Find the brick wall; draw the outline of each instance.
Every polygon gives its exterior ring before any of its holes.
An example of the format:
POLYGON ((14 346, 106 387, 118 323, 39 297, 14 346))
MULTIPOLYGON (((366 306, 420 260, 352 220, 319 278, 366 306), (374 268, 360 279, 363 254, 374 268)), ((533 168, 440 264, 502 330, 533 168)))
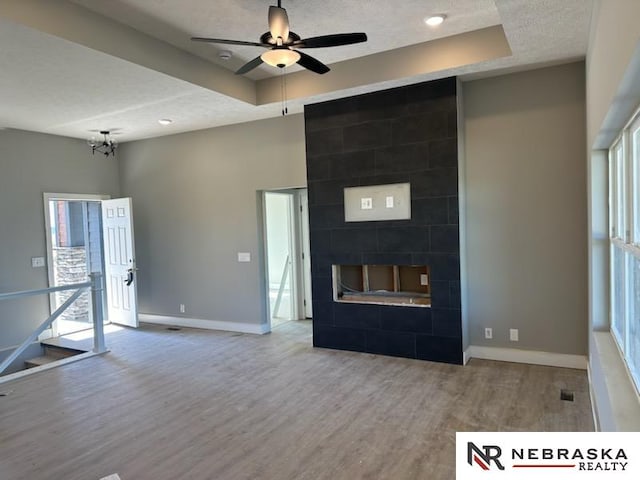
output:
MULTIPOLYGON (((55 285, 59 286, 85 282, 88 281, 87 263, 85 246, 80 247, 53 247, 53 260, 55 280, 55 285)), ((74 303, 67 308, 60 318, 64 320, 89 321, 89 292, 84 292, 74 303)), ((55 293, 57 305, 60 305, 76 291, 72 290, 55 293)))

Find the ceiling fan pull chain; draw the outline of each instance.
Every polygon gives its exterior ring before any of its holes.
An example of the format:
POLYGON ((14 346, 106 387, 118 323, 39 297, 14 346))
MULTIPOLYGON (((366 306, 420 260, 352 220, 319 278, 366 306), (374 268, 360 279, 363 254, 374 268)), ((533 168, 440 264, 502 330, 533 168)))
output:
POLYGON ((281 107, 282 117, 288 114, 287 100, 286 81, 285 69, 281 67, 281 107))
POLYGON ((284 94, 284 111, 285 115, 288 114, 288 110, 287 91, 287 78, 285 73, 285 69, 282 69, 283 84, 284 94))
POLYGON ((284 73, 282 68, 280 72, 281 78, 281 110, 282 116, 285 116, 285 101, 284 80, 284 73))

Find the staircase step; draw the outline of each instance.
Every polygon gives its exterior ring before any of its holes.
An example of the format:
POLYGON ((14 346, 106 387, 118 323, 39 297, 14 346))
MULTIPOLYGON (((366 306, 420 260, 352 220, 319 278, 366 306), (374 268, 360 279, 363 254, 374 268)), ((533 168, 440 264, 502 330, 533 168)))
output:
POLYGON ((43 343, 41 344, 43 347, 45 356, 51 357, 56 359, 60 359, 65 358, 83 353, 85 353, 82 351, 43 343))
POLYGON ((25 361, 25 368, 31 368, 50 363, 86 352, 78 350, 42 343, 41 343, 44 355, 33 358, 25 361))
POLYGON ((25 361, 25 368, 27 369, 35 367, 54 362, 61 359, 56 357, 46 356, 41 356, 30 359, 25 361))

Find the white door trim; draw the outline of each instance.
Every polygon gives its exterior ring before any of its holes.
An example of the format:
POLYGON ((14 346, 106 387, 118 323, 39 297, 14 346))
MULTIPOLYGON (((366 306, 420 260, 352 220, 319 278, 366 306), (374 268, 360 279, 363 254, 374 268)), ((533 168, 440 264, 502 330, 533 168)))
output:
POLYGON ((301 279, 301 286, 303 294, 301 296, 302 303, 301 310, 304 314, 304 318, 312 318, 312 293, 310 240, 309 221, 308 188, 302 188, 297 191, 298 207, 299 230, 300 264, 299 272, 301 279))
POLYGON ((290 214, 292 241, 292 278, 293 282, 294 314, 295 319, 305 319, 303 276, 303 268, 301 256, 302 250, 302 236, 301 219, 299 213, 301 190, 308 190, 306 186, 293 187, 257 190, 257 196, 259 217, 259 240, 261 244, 259 251, 260 271, 261 282, 263 294, 262 299, 262 305, 263 311, 262 322, 268 326, 267 332, 271 331, 271 323, 268 276, 267 216, 266 211, 266 193, 278 193, 291 195, 293 210, 290 214))

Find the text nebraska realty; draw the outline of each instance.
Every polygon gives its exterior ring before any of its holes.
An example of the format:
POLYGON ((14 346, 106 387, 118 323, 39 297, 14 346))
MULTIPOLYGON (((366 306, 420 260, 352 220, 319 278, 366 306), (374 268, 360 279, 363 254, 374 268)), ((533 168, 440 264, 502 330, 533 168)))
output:
POLYGON ((531 461, 534 460, 557 461, 573 461, 578 460, 577 465, 579 470, 592 471, 625 471, 628 464, 628 459, 624 449, 600 448, 575 449, 559 448, 531 448, 527 449, 512 449, 512 461, 523 460, 531 461))

